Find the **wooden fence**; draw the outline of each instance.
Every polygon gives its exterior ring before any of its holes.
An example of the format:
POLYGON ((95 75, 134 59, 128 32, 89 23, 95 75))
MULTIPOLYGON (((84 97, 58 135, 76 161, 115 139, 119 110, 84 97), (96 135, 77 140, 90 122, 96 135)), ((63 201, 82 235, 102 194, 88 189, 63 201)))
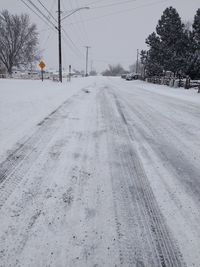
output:
POLYGON ((185 87, 183 88, 188 89, 193 88, 198 89, 199 94, 200 92, 200 80, 191 80, 187 78, 181 79, 172 78, 168 77, 150 77, 145 79, 146 81, 151 83, 163 85, 167 85, 168 86, 177 88, 178 87, 185 87))

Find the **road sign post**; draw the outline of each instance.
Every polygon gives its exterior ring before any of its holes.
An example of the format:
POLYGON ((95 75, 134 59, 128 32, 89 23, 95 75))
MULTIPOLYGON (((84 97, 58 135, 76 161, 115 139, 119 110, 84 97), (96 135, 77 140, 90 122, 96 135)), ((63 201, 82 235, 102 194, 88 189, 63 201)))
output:
POLYGON ((39 64, 39 66, 41 70, 41 77, 43 83, 44 75, 44 69, 46 66, 44 62, 44 61, 41 60, 39 64))
POLYGON ((43 83, 43 77, 44 79, 43 74, 44 72, 42 68, 41 71, 41 78, 43 83))

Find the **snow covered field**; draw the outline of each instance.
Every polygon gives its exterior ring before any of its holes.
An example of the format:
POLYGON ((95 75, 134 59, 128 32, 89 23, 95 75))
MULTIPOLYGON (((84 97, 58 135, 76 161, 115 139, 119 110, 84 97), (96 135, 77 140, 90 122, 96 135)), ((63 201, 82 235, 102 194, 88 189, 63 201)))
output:
POLYGON ((41 267, 45 266, 66 267, 123 266, 150 267, 199 266, 200 260, 200 125, 200 95, 194 90, 177 89, 135 81, 128 82, 119 78, 89 77, 60 85, 52 82, 0 80, 0 266, 22 266, 41 267))

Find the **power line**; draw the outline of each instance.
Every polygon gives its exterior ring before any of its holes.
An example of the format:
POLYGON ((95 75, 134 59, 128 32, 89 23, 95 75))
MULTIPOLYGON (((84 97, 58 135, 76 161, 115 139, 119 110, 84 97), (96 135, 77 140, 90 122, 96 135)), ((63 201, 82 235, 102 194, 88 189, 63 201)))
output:
MULTIPOLYGON (((77 19, 76 21, 76 15, 78 14, 76 14, 70 18, 75 22, 73 26, 73 27, 76 26, 76 29, 74 28, 75 31, 73 31, 77 33, 76 34, 79 38, 78 37, 79 43, 81 43, 83 42, 82 34, 84 31, 82 31, 86 29, 83 28, 82 30, 78 23, 76 23, 77 19), (81 33, 81 35, 78 34, 81 33)), ((70 37, 68 33, 63 29, 68 40, 68 43, 70 40, 70 45, 71 45, 70 49, 72 50, 73 48, 73 52, 76 51, 76 56, 78 51, 79 58, 81 54, 81 57, 84 57, 83 53, 80 50, 70 37)), ((70 7, 72 11, 75 10, 75 5, 74 7, 75 2, 73 2, 73 5, 71 0, 69 0, 70 7)), ((87 32, 85 31, 85 34, 83 34, 84 37, 87 37, 87 32)), ((78 10, 78 5, 79 7, 77 0, 76 1, 76 5, 78 10)), ((63 2, 64 8, 66 11, 66 8, 64 4, 63 2)))
POLYGON ((57 21, 50 11, 48 10, 40 0, 37 0, 40 4, 46 11, 53 20, 57 23, 57 21))
MULTIPOLYGON (((75 53, 77 56, 77 50, 80 55, 78 57, 82 56, 82 54, 81 52, 73 41, 68 34, 61 26, 61 6, 60 1, 62 0, 58 0, 58 21, 54 18, 52 14, 45 6, 40 0, 37 0, 40 5, 45 9, 48 14, 52 19, 53 17, 56 22, 58 22, 58 26, 54 26, 56 25, 51 21, 49 17, 48 17, 41 11, 37 5, 33 3, 34 2, 30 0, 26 0, 28 1, 22 0, 20 1, 24 4, 36 15, 46 24, 51 28, 53 27, 54 31, 55 29, 58 31, 59 39, 58 37, 59 47, 59 79, 61 83, 62 81, 62 57, 61 38, 61 32, 63 31, 65 35, 65 39, 66 37, 70 42, 69 44, 67 41, 67 44, 73 52, 76 51, 75 53)), ((45 41, 46 42, 50 38, 50 34, 45 41)))
POLYGON ((53 0, 52 3, 50 10, 50 12, 52 12, 54 7, 56 3, 56 0, 53 0))
POLYGON ((91 9, 95 9, 102 8, 110 7, 120 5, 124 4, 122 5, 126 4, 137 1, 138 0, 126 0, 128 1, 123 1, 115 3, 111 3, 106 5, 98 6, 91 7, 91 9))
POLYGON ((83 56, 83 55, 80 50, 73 41, 67 32, 62 28, 63 31, 66 37, 70 42, 71 44, 76 50, 77 51, 79 52, 79 57, 80 55, 83 56))
POLYGON ((44 47, 46 47, 46 45, 53 33, 52 30, 47 37, 43 42, 41 45, 42 49, 44 47))
MULTIPOLYGON (((107 17, 119 14, 121 14, 132 11, 133 10, 134 10, 145 7, 151 6, 162 3, 170 0, 162 0, 160 1, 152 2, 148 4, 146 4, 132 8, 126 9, 119 11, 106 14, 101 16, 95 17, 85 20, 84 21, 84 22, 88 22, 91 21, 96 20, 107 17)), ((82 21, 78 21, 80 22, 76 22, 78 23, 82 23, 82 21)), ((69 25, 73 25, 72 23, 70 24, 66 24, 69 25)))
MULTIPOLYGON (((85 25, 84 20, 83 22, 83 18, 81 12, 78 14, 76 15, 80 17, 79 18, 82 23, 80 25, 78 22, 77 26, 78 26, 80 31, 83 35, 84 37, 84 41, 85 39, 84 43, 90 43, 89 40, 85 25)), ((76 0, 73 2, 76 3, 76 9, 78 9, 80 5, 79 6, 79 2, 80 1, 76 0)))
POLYGON ((80 54, 78 53, 77 52, 71 44, 70 42, 69 44, 69 40, 64 34, 63 39, 63 40, 66 46, 72 51, 74 55, 76 55, 77 58, 80 58, 80 54))
MULTIPOLYGON (((65 35, 63 36, 65 43, 78 58, 80 58, 80 55, 83 56, 82 54, 78 54, 74 47, 73 48, 72 44, 69 43, 69 39, 72 43, 73 42, 68 34, 66 37, 65 35)), ((48 41, 52 36, 52 32, 49 33, 49 34, 41 46, 41 47, 45 47, 48 41)), ((78 52, 80 52, 79 49, 78 52)))
MULTIPOLYGON (((55 31, 52 32, 52 30, 49 34, 48 33, 46 37, 43 41, 41 47, 46 47, 47 42, 49 41, 50 37, 52 37, 52 33, 55 33, 53 32, 55 31)), ((52 0, 51 8, 50 9, 50 13, 52 13, 54 6, 56 2, 56 0, 52 0)), ((44 30, 46 29, 39 31, 40 33, 47 30, 44 30)))
POLYGON ((55 30, 55 25, 53 29, 52 26, 49 25, 46 20, 45 20, 31 7, 23 0, 19 0, 27 7, 29 8, 27 9, 29 9, 37 16, 47 25, 49 26, 47 27, 51 27, 50 28, 55 30))
MULTIPOLYGON (((81 24, 83 29, 88 43, 90 43, 88 35, 86 29, 84 21, 81 13, 79 13, 79 16, 82 22, 82 24, 81 24)), ((78 8, 79 2, 78 0, 75 0, 77 5, 77 9, 78 8)))
MULTIPOLYGON (((85 43, 82 41, 85 40, 85 35, 84 35, 82 30, 81 29, 80 24, 76 23, 76 21, 77 23, 77 14, 78 13, 74 14, 75 15, 70 17, 72 22, 73 20, 75 23, 73 26, 74 28, 74 33, 75 31, 78 39, 79 39, 79 43, 83 43, 81 44, 85 43)), ((71 0, 69 1, 70 7, 72 10, 72 11, 74 10, 71 0)))
POLYGON ((95 0, 97 1, 93 1, 86 4, 87 5, 93 5, 91 4, 102 2, 107 0, 95 0))
MULTIPOLYGON (((53 30, 54 28, 54 30, 58 28, 48 19, 44 13, 43 15, 43 12, 39 10, 39 9, 31 0, 27 0, 34 8, 46 18, 46 20, 45 20, 32 8, 23 0, 19 0, 21 1, 35 14, 46 23, 46 24, 50 22, 54 27, 53 30)), ((62 29, 66 36, 69 41, 70 41, 72 46, 75 47, 76 50, 81 54, 80 50, 77 47, 71 38, 63 28, 62 29)), ((48 36, 47 39, 49 38, 48 36)), ((49 24, 48 25, 49 27, 49 24)))
POLYGON ((124 64, 129 64, 130 62, 130 65, 132 61, 130 59, 128 60, 112 59, 108 60, 110 59, 99 59, 93 58, 93 61, 96 62, 100 62, 110 64, 108 63, 113 63, 120 62, 124 64))
POLYGON ((57 29, 57 25, 56 27, 49 18, 35 5, 31 0, 27 0, 41 15, 45 18, 48 23, 52 25, 55 29, 57 29))

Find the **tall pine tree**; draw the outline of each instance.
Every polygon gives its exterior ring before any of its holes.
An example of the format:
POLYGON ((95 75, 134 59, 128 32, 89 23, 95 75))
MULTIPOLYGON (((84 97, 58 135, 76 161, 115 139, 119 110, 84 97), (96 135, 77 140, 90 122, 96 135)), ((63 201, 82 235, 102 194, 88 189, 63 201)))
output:
POLYGON ((200 78, 200 9, 198 9, 194 18, 193 28, 193 32, 191 34, 192 37, 190 53, 189 55, 187 69, 187 74, 193 79, 195 79, 200 78))
POLYGON ((172 71, 176 75, 181 73, 189 75, 192 79, 196 78, 200 78, 200 8, 197 10, 192 27, 192 29, 187 28, 187 25, 183 24, 179 15, 177 11, 172 7, 170 7, 165 9, 161 18, 158 22, 156 29, 156 34, 155 32, 149 35, 149 36, 146 40, 149 50, 141 54, 141 58, 144 62, 146 70, 146 73, 150 76, 162 74, 163 71, 172 71))
POLYGON ((146 44, 148 45, 149 49, 148 54, 147 52, 145 62, 146 64, 146 72, 148 76, 155 76, 162 75, 163 71, 163 67, 162 52, 160 39, 156 34, 154 31, 152 34, 150 34, 146 40, 146 44))
POLYGON ((193 27, 194 39, 196 43, 199 50, 200 50, 200 7, 197 11, 195 16, 194 19, 193 27))
POLYGON ((178 13, 175 8, 169 7, 164 10, 163 14, 158 22, 156 29, 158 36, 160 37, 163 55, 163 66, 165 71, 171 71, 175 74, 180 72, 184 72, 186 67, 186 62, 185 58, 187 53, 188 47, 188 38, 184 30, 184 25, 181 21, 181 19, 178 13))

